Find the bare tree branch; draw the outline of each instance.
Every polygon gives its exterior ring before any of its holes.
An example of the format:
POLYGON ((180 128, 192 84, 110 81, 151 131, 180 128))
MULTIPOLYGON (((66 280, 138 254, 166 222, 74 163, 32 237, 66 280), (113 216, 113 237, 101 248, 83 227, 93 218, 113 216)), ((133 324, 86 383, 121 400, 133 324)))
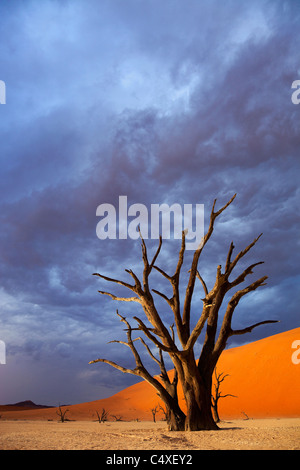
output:
POLYGON ((163 293, 162 293, 159 291, 155 289, 152 289, 152 291, 163 298, 171 307, 173 306, 173 302, 172 298, 170 299, 163 293))
POLYGON ((185 331, 185 336, 186 342, 190 334, 190 316, 191 302, 193 294, 197 269, 199 258, 204 247, 210 238, 213 232, 214 228, 214 224, 217 217, 232 203, 236 196, 236 193, 219 211, 215 212, 214 211, 216 203, 216 198, 214 201, 210 217, 210 222, 208 230, 204 237, 202 245, 195 251, 190 272, 190 275, 186 292, 183 310, 182 321, 185 331))
POLYGON ((257 238, 255 238, 253 242, 248 245, 245 249, 238 253, 238 254, 235 259, 231 262, 230 259, 233 249, 233 243, 231 246, 232 249, 229 252, 226 264, 226 268, 227 279, 240 259, 246 255, 262 236, 262 232, 257 238))
POLYGON ((92 364, 100 362, 108 364, 113 367, 119 370, 124 373, 127 373, 139 376, 140 374, 138 370, 136 369, 129 369, 121 366, 112 361, 106 359, 100 358, 89 362, 89 364, 92 364))
POLYGON ((165 271, 158 267, 159 266, 154 265, 153 267, 159 272, 167 279, 171 282, 172 280, 172 276, 168 275, 165 271))
POLYGON ((150 293, 148 279, 153 267, 156 260, 159 254, 162 244, 162 236, 160 236, 159 241, 159 245, 151 263, 149 264, 146 245, 141 233, 140 228, 139 230, 140 236, 142 243, 142 254, 144 265, 143 278, 144 292, 149 295, 150 293))
POLYGON ((143 289, 142 288, 140 281, 133 271, 130 269, 125 269, 126 272, 130 274, 133 278, 135 282, 135 287, 136 291, 140 291, 139 292, 143 289))
POLYGON ((263 264, 265 263, 261 261, 253 264, 246 269, 245 269, 243 273, 238 276, 234 281, 230 282, 229 283, 229 289, 233 288, 234 287, 243 282, 244 282, 245 278, 250 274, 253 274, 253 268, 259 265, 263 264))
POLYGON ((137 297, 119 297, 109 292, 103 291, 98 291, 100 294, 109 296, 110 297, 114 300, 128 302, 136 302, 141 303, 141 300, 137 297))
POLYGON ((166 272, 157 266, 153 267, 164 276, 171 283, 173 292, 173 297, 169 299, 167 296, 163 295, 158 291, 153 291, 155 292, 163 297, 168 303, 173 311, 175 323, 179 339, 183 346, 185 342, 183 336, 184 334, 181 315, 180 308, 179 282, 181 268, 183 264, 185 248, 185 231, 182 231, 182 238, 181 247, 179 253, 178 260, 175 272, 173 276, 168 275, 166 272))
POLYGON ((259 322, 255 324, 250 326, 243 329, 237 330, 233 330, 231 329, 229 336, 236 335, 240 335, 251 332, 253 329, 261 325, 266 324, 276 323, 281 322, 278 320, 264 320, 266 321, 259 322))
POLYGON ((219 355, 226 345, 226 342, 232 331, 231 326, 232 318, 234 311, 240 300, 244 296, 248 293, 255 290, 259 287, 266 285, 265 281, 269 276, 264 276, 257 280, 248 286, 243 289, 236 292, 232 297, 228 303, 226 311, 223 320, 218 339, 215 345, 214 353, 219 355))
POLYGON ((232 241, 228 252, 225 268, 225 272, 229 272, 228 271, 230 267, 231 260, 231 256, 235 247, 234 246, 233 242, 232 241))
POLYGON ((153 268, 157 258, 160 252, 162 244, 162 236, 160 236, 159 239, 159 245, 155 254, 149 267, 151 273, 152 268, 153 268))
POLYGON ((160 237, 160 242, 152 261, 149 265, 146 245, 140 231, 140 235, 142 242, 142 249, 144 266, 143 275, 143 288, 138 278, 132 270, 125 270, 131 275, 135 282, 135 286, 122 281, 102 275, 98 273, 93 274, 107 281, 119 284, 130 289, 132 291, 137 294, 137 297, 121 297, 106 291, 97 291, 101 294, 109 296, 114 300, 128 302, 137 302, 142 305, 148 319, 155 328, 161 332, 161 336, 165 345, 164 347, 172 348, 174 344, 168 331, 165 327, 156 309, 153 298, 150 291, 148 278, 160 251, 162 244, 162 237, 160 237))
MULTIPOLYGON (((139 337, 135 339, 142 341, 140 342, 143 344, 151 358, 160 366, 161 364, 160 360, 158 360, 152 352, 150 348, 147 344, 142 337, 139 337)), ((160 349, 159 351, 161 351, 160 349)))
MULTIPOLYGON (((207 292, 206 296, 203 300, 203 308, 202 313, 199 318, 197 323, 190 335, 186 344, 185 350, 191 350, 194 346, 205 324, 206 320, 210 319, 212 323, 216 320, 219 308, 221 304, 226 291, 225 288, 222 291, 221 289, 223 282, 223 278, 221 274, 221 268, 220 264, 217 268, 216 280, 214 286, 210 292, 207 292)), ((209 334, 207 331, 207 336, 210 335, 210 341, 214 340, 215 329, 210 329, 209 334)), ((206 291, 207 291, 206 283, 205 285, 206 291)))
MULTIPOLYGON (((175 347, 168 347, 163 344, 153 336, 150 332, 149 328, 144 324, 142 320, 135 316, 133 317, 138 323, 140 328, 151 341, 160 349, 166 352, 170 352, 171 353, 175 351, 173 350, 178 350, 173 342, 174 346, 175 347)), ((156 334, 159 334, 159 332, 156 332, 156 334)))
POLYGON ((122 285, 123 286, 130 289, 134 291, 134 289, 135 287, 123 281, 116 279, 111 278, 103 275, 99 273, 93 273, 94 276, 97 276, 107 281, 122 285))
MULTIPOLYGON (((243 250, 239 252, 233 262, 231 259, 235 244, 231 243, 227 256, 224 275, 221 271, 221 266, 218 266, 216 283, 214 288, 204 300, 207 300, 211 296, 214 304, 211 309, 207 321, 206 335, 199 362, 199 367, 204 367, 210 354, 214 354, 215 362, 224 348, 227 340, 230 335, 231 324, 231 320, 234 310, 238 303, 241 297, 261 286, 265 285, 264 281, 267 277, 262 280, 256 281, 246 288, 236 292, 229 302, 217 342, 216 341, 216 336, 218 320, 218 312, 226 293, 234 287, 242 283, 248 275, 253 273, 253 268, 264 262, 258 262, 253 264, 247 268, 234 281, 229 282, 228 278, 234 268, 237 264, 251 249, 257 242, 261 236, 261 234, 243 250)), ((214 367, 214 360, 210 366, 214 367)))
POLYGON ((206 296, 208 295, 208 289, 206 284, 204 280, 200 274, 198 270, 197 269, 196 275, 197 277, 200 281, 202 285, 206 296))

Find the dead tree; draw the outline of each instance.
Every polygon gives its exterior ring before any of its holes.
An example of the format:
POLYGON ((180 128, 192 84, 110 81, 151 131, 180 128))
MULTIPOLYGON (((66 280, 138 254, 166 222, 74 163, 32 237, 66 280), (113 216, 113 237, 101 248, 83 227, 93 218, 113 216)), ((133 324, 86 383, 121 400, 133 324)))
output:
POLYGON ((154 407, 151 410, 152 415, 153 419, 153 422, 156 423, 156 415, 159 410, 159 406, 158 405, 154 407))
POLYGON ((123 419, 122 415, 111 415, 115 420, 116 421, 122 421, 123 419))
POLYGON ((215 374, 214 393, 211 394, 211 403, 215 422, 217 423, 221 421, 220 420, 218 408, 218 403, 220 398, 232 397, 236 397, 235 395, 229 394, 222 395, 221 392, 220 388, 221 384, 229 374, 224 375, 224 373, 217 373, 216 368, 215 369, 215 374))
POLYGON ((60 420, 62 423, 66 421, 68 419, 65 417, 67 412, 70 410, 66 409, 63 409, 59 404, 58 410, 57 408, 56 413, 60 418, 60 420))
POLYGON ((101 414, 96 410, 96 412, 98 420, 99 423, 103 423, 107 421, 108 420, 108 416, 109 414, 103 407, 101 414))
POLYGON ((247 294, 266 284, 267 275, 234 292, 228 302, 218 335, 217 331, 219 311, 227 293, 244 282, 249 275, 253 273, 253 269, 264 262, 257 262, 249 266, 233 280, 228 279, 240 260, 252 249, 262 235, 260 235, 233 259, 234 243, 230 244, 224 270, 221 265, 217 266, 215 283, 210 291, 198 268, 200 257, 214 230, 215 221, 220 215, 235 199, 235 195, 220 209, 215 212, 216 200, 214 201, 211 212, 209 226, 200 246, 195 250, 189 272, 189 276, 182 305, 180 297, 179 282, 185 254, 185 230, 182 234, 182 242, 174 275, 168 274, 155 264, 162 246, 162 238, 151 262, 149 262, 146 245, 141 235, 142 256, 144 267, 142 280, 130 269, 126 271, 134 281, 132 284, 97 273, 93 274, 108 282, 120 285, 130 290, 134 294, 125 298, 106 291, 98 291, 102 294, 110 296, 113 300, 128 302, 138 302, 142 307, 146 318, 151 325, 147 326, 144 320, 134 315, 138 328, 160 351, 168 354, 173 362, 177 377, 181 385, 186 405, 186 414, 179 408, 177 396, 177 384, 169 384, 167 378, 161 381, 152 376, 146 369, 143 364, 132 339, 132 329, 125 318, 120 319, 127 324, 127 343, 134 356, 136 364, 135 369, 127 369, 107 359, 98 359, 92 362, 104 362, 123 372, 133 374, 141 377, 152 385, 170 412, 173 430, 190 430, 219 429, 212 416, 211 401, 212 375, 219 358, 227 343, 228 338, 234 335, 241 335, 251 331, 259 325, 277 322, 273 320, 266 320, 239 330, 232 329, 232 319, 234 311, 242 298, 247 294), (164 322, 156 307, 152 292, 164 299, 173 313, 178 345, 164 322), (150 289, 149 277, 153 269, 157 271, 170 282, 173 294, 171 298, 156 289, 150 289), (201 281, 205 296, 201 299, 202 308, 196 319, 195 326, 191 327, 191 308, 195 285, 197 278, 201 281), (204 342, 198 362, 195 356, 194 347, 206 324, 206 332, 204 342), (173 398, 175 388, 176 394, 173 398))
POLYGON ((165 409, 160 403, 159 406, 159 411, 163 411, 162 412, 164 416, 165 417, 161 420, 165 421, 168 421, 168 414, 167 409, 165 409))

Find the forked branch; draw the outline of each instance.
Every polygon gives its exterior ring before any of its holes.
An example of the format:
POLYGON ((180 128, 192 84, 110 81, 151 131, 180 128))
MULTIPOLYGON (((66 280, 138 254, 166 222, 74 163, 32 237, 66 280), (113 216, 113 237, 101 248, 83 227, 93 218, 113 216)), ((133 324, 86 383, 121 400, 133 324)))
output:
POLYGON ((195 281, 197 274, 197 269, 200 256, 204 247, 210 238, 213 232, 214 228, 214 224, 217 217, 232 203, 236 196, 236 193, 221 209, 216 212, 214 211, 217 200, 215 198, 211 212, 210 218, 210 222, 208 230, 203 239, 202 245, 195 251, 190 272, 190 275, 186 292, 183 309, 182 322, 183 323, 185 340, 186 341, 188 340, 190 333, 190 317, 191 303, 194 290, 195 281))

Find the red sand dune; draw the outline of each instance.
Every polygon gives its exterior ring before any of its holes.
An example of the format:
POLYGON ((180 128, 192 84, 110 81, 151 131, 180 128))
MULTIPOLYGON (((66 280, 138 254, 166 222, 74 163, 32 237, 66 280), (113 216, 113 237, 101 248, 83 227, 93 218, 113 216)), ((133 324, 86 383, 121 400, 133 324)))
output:
MULTIPOLYGON (((292 363, 292 354, 297 351, 291 347, 293 342, 300 339, 300 327, 245 345, 223 351, 216 370, 229 375, 221 385, 222 394, 230 393, 237 397, 220 398, 219 405, 220 418, 242 418, 244 412, 250 418, 283 417, 300 417, 300 364, 292 363)), ((103 407, 112 415, 122 416, 123 420, 152 420, 151 410, 159 401, 156 391, 147 383, 143 381, 125 389, 109 398, 68 406, 69 411, 66 416, 70 419, 81 420, 93 420, 97 418, 96 411, 101 412, 103 407)), ((8 419, 58 419, 54 408, 49 409, 18 411, 6 411, 1 407, 2 417, 8 419)), ((162 412, 156 418, 162 419, 162 412)), ((296 357, 300 358, 300 351, 296 357)))

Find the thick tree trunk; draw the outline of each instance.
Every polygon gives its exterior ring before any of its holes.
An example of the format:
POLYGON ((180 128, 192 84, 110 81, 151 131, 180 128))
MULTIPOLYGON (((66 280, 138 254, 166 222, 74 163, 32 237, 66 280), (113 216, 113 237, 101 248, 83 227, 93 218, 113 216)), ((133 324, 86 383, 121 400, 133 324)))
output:
POLYGON ((208 400, 206 391, 203 389, 195 396, 194 390, 191 389, 187 392, 186 390, 185 396, 187 408, 187 412, 185 424, 185 430, 188 431, 215 430, 219 429, 214 420, 212 414, 210 396, 208 400))
POLYGON ((176 410, 176 411, 169 409, 167 413, 168 430, 171 431, 184 431, 185 429, 185 421, 186 417, 184 413, 180 410, 176 410))
POLYGON ((187 409, 185 424, 185 430, 190 431, 213 430, 219 429, 214 420, 212 415, 211 404, 211 389, 206 387, 200 374, 194 358, 193 351, 182 362, 183 366, 180 376, 187 409))
POLYGON ((165 382, 166 390, 162 391, 158 394, 164 403, 166 408, 166 417, 168 425, 168 431, 185 431, 185 422, 186 416, 179 406, 177 391, 177 385, 165 382))

